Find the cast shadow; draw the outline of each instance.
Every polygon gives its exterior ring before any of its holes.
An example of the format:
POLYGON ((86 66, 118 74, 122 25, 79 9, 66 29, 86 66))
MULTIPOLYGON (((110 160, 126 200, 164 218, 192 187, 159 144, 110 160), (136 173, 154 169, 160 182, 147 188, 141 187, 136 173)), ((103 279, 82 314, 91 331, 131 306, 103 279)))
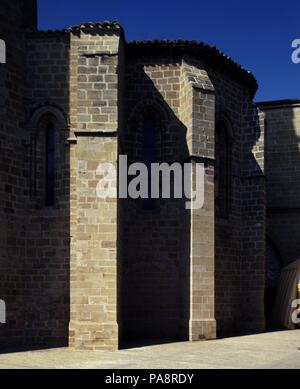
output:
MULTIPOLYGON (((169 342, 188 339, 189 317, 189 298, 190 216, 185 207, 185 199, 157 199, 151 202, 140 199, 119 199, 119 245, 118 280, 119 312, 118 319, 121 348, 169 342)), ((186 140, 186 128, 174 113, 157 89, 153 82, 145 72, 141 64, 135 68, 135 81, 127 86, 126 122, 120 138, 120 154, 128 155, 128 165, 135 162, 143 162, 143 119, 152 117, 155 122, 155 158, 154 162, 183 163, 189 155, 186 140), (136 95, 135 88, 139 91, 136 95)), ((170 184, 173 185, 173 177, 170 184)))

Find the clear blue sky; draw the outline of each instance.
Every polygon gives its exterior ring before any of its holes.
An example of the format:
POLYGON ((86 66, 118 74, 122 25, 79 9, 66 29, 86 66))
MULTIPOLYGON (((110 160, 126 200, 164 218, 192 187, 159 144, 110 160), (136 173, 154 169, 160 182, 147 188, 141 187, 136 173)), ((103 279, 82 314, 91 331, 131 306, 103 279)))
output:
POLYGON ((291 62, 291 42, 296 38, 300 39, 300 0, 273 1, 269 0, 253 0, 249 1, 237 0, 139 0, 39 0, 39 29, 63 28, 82 22, 112 20, 118 20, 124 28, 127 40, 154 39, 182 39, 199 40, 216 46, 242 65, 248 70, 252 71, 258 80, 260 86, 256 97, 256 101, 292 98, 300 98, 300 64, 296 65, 291 62))

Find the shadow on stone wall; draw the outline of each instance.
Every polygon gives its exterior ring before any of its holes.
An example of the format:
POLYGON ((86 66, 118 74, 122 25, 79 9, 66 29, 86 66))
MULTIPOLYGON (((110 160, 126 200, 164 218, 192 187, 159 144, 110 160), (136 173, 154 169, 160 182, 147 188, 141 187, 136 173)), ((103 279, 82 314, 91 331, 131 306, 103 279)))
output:
POLYGON ((226 219, 216 215, 215 222, 215 270, 216 310, 217 332, 219 337, 235 335, 245 333, 254 333, 263 331, 265 326, 264 311, 265 262, 265 177, 262 169, 264 157, 263 140, 261 143, 261 126, 260 119, 256 107, 248 96, 240 96, 245 100, 243 105, 239 102, 233 107, 224 100, 224 91, 218 89, 218 82, 216 86, 216 123, 226 115, 232 127, 230 179, 230 201, 228 215, 226 219), (242 111, 242 115, 238 116, 234 114, 242 111))
MULTIPOLYGON (((45 156, 45 139, 41 134, 41 129, 28 126, 31 115, 42 106, 44 114, 48 102, 31 101, 28 97, 24 100, 26 73, 26 62, 25 37, 11 34, 7 40, 9 49, 7 69, 7 76, 17 82, 21 79, 20 93, 16 94, 15 89, 7 90, 6 110, 1 117, 0 131, 1 135, 0 148, 0 177, 3 184, 0 188, 0 298, 6 302, 6 324, 0 324, 0 352, 10 349, 30 350, 40 348, 66 346, 68 342, 68 330, 70 311, 70 229, 69 146, 65 144, 68 136, 66 123, 57 127, 57 139, 59 152, 56 156, 56 182, 55 186, 56 200, 55 205, 50 207, 45 206, 45 183, 42 178, 45 174, 44 160, 45 156), (13 50, 15 43, 15 38, 21 46, 22 52, 13 50), (8 108, 14 106, 14 111, 8 108)), ((53 107, 50 103, 48 115, 52 112, 53 107)), ((68 104, 63 109, 68 113, 68 104)), ((29 89, 34 87, 29 82, 29 89)), ((70 100, 66 95, 66 101, 70 100)))
POLYGON ((258 333, 265 330, 265 306, 264 299, 265 293, 266 257, 266 223, 265 219, 266 205, 266 193, 264 167, 264 135, 260 131, 265 128, 263 120, 260 116, 254 103, 248 100, 244 107, 244 128, 242 136, 242 166, 240 178, 242 199, 241 204, 241 260, 240 264, 241 274, 241 298, 240 315, 238 329, 243 333, 258 333))
MULTIPOLYGON (((286 266, 300 258, 300 175, 299 128, 300 112, 299 103, 297 109, 290 101, 283 102, 267 103, 258 104, 261 110, 265 112, 266 122, 266 167, 267 189, 267 234, 269 241, 267 256, 267 260, 270 264, 267 281, 267 291, 266 298, 268 301, 268 310, 269 316, 272 312, 272 306, 276 295, 276 291, 279 279, 276 272, 279 261, 282 267, 286 266)), ((269 323, 271 327, 273 323, 269 323)))
MULTIPOLYGON (((188 339, 189 311, 189 286, 190 240, 190 218, 189 211, 185 209, 185 199, 171 199, 156 199, 149 209, 145 209, 145 201, 141 199, 124 199, 119 201, 120 212, 119 223, 121 227, 119 249, 120 254, 118 271, 119 275, 119 327, 121 347, 126 347, 130 344, 141 345, 145 344, 188 339)), ((156 135, 155 162, 182 163, 189 155, 186 140, 186 128, 174 113, 157 89, 141 65, 135 72, 136 85, 131 86, 138 89, 138 95, 128 93, 127 110, 126 114, 128 119, 125 128, 120 137, 120 154, 128 154, 128 164, 143 161, 142 153, 143 135, 143 118, 148 115, 155 115, 157 120, 156 135)))
POLYGON ((297 119, 295 115, 296 109, 287 105, 283 108, 274 106, 273 109, 266 109, 267 136, 266 149, 267 202, 267 225, 268 235, 276 245, 285 266, 300 258, 300 223, 299 219, 300 209, 300 162, 299 141, 300 137, 296 128, 297 119))

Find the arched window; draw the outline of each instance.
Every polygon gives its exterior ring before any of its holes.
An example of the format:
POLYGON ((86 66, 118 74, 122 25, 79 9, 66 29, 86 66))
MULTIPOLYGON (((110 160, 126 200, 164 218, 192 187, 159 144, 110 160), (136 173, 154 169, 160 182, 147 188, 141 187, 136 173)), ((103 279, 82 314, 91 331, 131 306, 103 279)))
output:
POLYGON ((148 198, 143 200, 143 208, 147 210, 153 210, 155 207, 155 200, 151 198, 151 173, 150 175, 151 168, 151 164, 155 162, 155 143, 156 127, 156 123, 155 118, 149 115, 144 118, 143 125, 143 142, 142 149, 143 163, 147 166, 148 170, 148 198))
POLYGON ((47 126, 46 131, 45 141, 46 145, 46 149, 45 178, 45 200, 46 206, 53 206, 55 201, 55 128, 53 123, 49 123, 47 126))
POLYGON ((50 207, 57 204, 62 195, 66 193, 66 187, 67 171, 66 169, 67 161, 65 152, 64 141, 69 134, 67 117, 63 111, 58 107, 52 104, 45 103, 36 109, 32 114, 27 124, 31 136, 30 143, 30 197, 38 209, 45 207, 50 207))
POLYGON ((229 215, 230 208, 231 182, 231 141, 227 126, 224 122, 220 122, 216 128, 215 151, 216 158, 215 181, 216 205, 216 214, 218 217, 227 219, 229 215))

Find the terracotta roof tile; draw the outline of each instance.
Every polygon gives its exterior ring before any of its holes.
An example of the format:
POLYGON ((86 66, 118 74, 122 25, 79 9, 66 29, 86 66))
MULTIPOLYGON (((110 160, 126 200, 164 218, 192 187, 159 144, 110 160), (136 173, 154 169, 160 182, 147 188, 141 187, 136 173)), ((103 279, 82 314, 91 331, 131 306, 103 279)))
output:
POLYGON ((105 21, 103 22, 91 22, 78 24, 65 29, 43 30, 27 30, 27 32, 37 34, 61 34, 80 31, 83 30, 105 30, 105 31, 109 30, 114 31, 118 30, 123 31, 122 26, 116 21, 105 21))
POLYGON ((72 26, 67 30, 70 31, 75 31, 87 29, 102 30, 123 30, 122 27, 118 21, 111 21, 113 22, 107 21, 103 21, 105 22, 96 22, 82 23, 78 25, 72 26))

